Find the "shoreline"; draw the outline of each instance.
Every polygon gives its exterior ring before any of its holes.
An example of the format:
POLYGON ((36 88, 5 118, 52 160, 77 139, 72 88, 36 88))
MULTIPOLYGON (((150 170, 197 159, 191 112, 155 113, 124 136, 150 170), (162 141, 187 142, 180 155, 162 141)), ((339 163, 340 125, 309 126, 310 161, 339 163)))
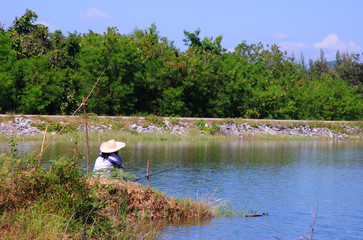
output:
MULTIPOLYGON (((139 117, 95 116, 91 115, 87 117, 88 127, 88 132, 95 135, 119 132, 131 135, 145 136, 150 135, 167 137, 169 134, 171 138, 176 137, 217 136, 237 138, 241 139, 246 138, 260 138, 271 139, 292 138, 342 140, 359 140, 363 139, 363 121, 325 121, 303 120, 276 120, 254 119, 233 119, 211 118, 192 118, 160 117, 152 115, 144 117, 139 117)), ((30 115, 6 115, 2 114, 0 117, 0 136, 27 136, 32 137, 44 135, 45 125, 49 126, 48 134, 55 134, 65 125, 69 125, 68 132, 85 132, 85 121, 82 116, 75 116, 71 118, 70 116, 30 115)))

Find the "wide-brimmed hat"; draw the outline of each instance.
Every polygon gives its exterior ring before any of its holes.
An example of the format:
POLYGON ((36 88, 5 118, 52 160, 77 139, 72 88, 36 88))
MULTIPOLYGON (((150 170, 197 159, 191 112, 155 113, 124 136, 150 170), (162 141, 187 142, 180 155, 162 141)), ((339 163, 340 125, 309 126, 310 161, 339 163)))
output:
POLYGON ((119 151, 121 149, 127 145, 123 142, 116 142, 115 140, 111 140, 106 142, 101 143, 100 147, 100 151, 104 153, 111 153, 119 151))

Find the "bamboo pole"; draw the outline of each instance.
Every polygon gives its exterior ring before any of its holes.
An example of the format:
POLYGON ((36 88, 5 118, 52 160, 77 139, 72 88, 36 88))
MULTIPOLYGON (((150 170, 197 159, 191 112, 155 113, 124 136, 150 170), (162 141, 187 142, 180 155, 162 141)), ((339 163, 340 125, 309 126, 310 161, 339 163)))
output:
POLYGON ((147 162, 147 185, 149 185, 149 159, 147 162))
POLYGON ((89 163, 90 159, 89 152, 89 148, 88 131, 87 120, 86 105, 86 101, 84 95, 83 97, 83 104, 84 108, 85 122, 85 129, 86 135, 87 151, 87 174, 89 174, 89 163))
POLYGON ((74 150, 73 160, 75 164, 77 163, 77 159, 78 147, 78 143, 79 142, 75 141, 75 145, 74 150))
POLYGON ((39 167, 41 166, 43 153, 44 151, 45 138, 46 138, 47 131, 49 124, 47 124, 45 130, 43 139, 42 143, 40 156, 39 163, 39 167))

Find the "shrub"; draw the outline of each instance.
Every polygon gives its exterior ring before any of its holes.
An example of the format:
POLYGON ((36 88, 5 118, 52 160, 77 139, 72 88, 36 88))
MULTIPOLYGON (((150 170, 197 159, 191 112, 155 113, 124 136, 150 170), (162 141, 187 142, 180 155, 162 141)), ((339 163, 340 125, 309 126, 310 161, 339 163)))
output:
POLYGON ((145 118, 146 121, 158 126, 162 126, 162 127, 166 126, 165 122, 164 122, 162 117, 160 117, 153 115, 149 115, 146 117, 145 118))
POLYGON ((4 157, 1 167, 0 202, 0 212, 39 203, 49 207, 49 210, 55 213, 70 214, 77 211, 77 216, 82 216, 88 212, 92 206, 92 200, 89 196, 89 190, 86 183, 86 179, 76 162, 63 157, 53 161, 49 169, 38 167, 38 160, 31 155, 24 159, 17 159, 13 157, 4 157))
POLYGON ((203 120, 197 120, 195 124, 197 125, 202 132, 203 133, 212 135, 216 133, 216 132, 220 130, 220 126, 215 123, 212 123, 211 127, 208 127, 205 121, 203 120))
POLYGON ((201 120, 196 121, 196 123, 195 124, 200 128, 205 126, 206 122, 205 121, 201 119, 201 120))
POLYGON ((67 124, 65 127, 64 123, 61 123, 57 122, 55 123, 32 123, 32 127, 33 126, 42 131, 45 131, 46 127, 47 124, 48 126, 48 132, 58 132, 62 130, 63 129, 62 133, 68 133, 76 131, 77 129, 76 127, 70 124, 67 124), (64 130, 63 128, 64 126, 64 130))

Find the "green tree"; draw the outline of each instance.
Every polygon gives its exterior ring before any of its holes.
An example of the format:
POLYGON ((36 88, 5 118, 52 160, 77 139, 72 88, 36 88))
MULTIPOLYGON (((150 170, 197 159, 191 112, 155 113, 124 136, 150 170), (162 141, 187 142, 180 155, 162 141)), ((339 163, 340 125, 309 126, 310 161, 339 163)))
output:
POLYGON ((339 78, 335 78, 330 75, 324 75, 324 79, 320 80, 314 79, 310 82, 305 84, 296 95, 299 110, 298 119, 332 120, 357 120, 362 119, 363 105, 362 101, 354 89, 350 89, 348 83, 339 78))
POLYGON ((17 85, 16 79, 14 74, 12 74, 12 69, 15 63, 16 59, 16 53, 12 50, 11 45, 11 40, 8 32, 2 31, 0 33, 0 87, 1 85, 0 92, 0 97, 1 101, 0 106, 0 112, 5 113, 10 111, 14 111, 18 103, 17 98, 19 89, 22 86, 17 85))
POLYGON ((222 36, 201 38, 199 29, 192 33, 184 30, 184 41, 188 48, 185 52, 180 51, 165 37, 161 37, 154 24, 144 30, 136 29, 128 35, 120 34, 116 27, 110 27, 103 35, 90 31, 86 34, 69 33, 66 37, 60 30, 50 34, 46 26, 36 24, 37 14, 27 9, 23 16, 16 19, 7 31, 0 25, 0 95, 1 99, 0 112, 11 112, 41 114, 71 114, 82 101, 82 96, 88 95, 96 80, 104 72, 88 103, 88 111, 103 115, 147 115, 151 114, 163 116, 271 118, 278 119, 306 119, 353 120, 362 119, 362 75, 363 69, 359 54, 337 52, 335 68, 330 68, 322 50, 319 60, 314 61, 310 59, 308 68, 302 54, 300 63, 296 63, 293 57, 287 57, 286 52, 282 52, 277 45, 248 44, 244 41, 236 47, 234 52, 226 52, 222 45, 222 36))
POLYGON ((18 58, 28 58, 32 56, 39 56, 47 52, 50 46, 48 38, 48 27, 41 24, 34 24, 38 17, 36 13, 31 11, 27 9, 24 15, 20 18, 15 18, 13 25, 9 29, 10 34, 12 41, 12 48, 16 51, 18 58))
POLYGON ((74 69, 78 67, 78 63, 76 61, 76 56, 80 51, 80 36, 75 33, 70 33, 68 37, 63 36, 61 31, 57 30, 54 34, 50 34, 50 43, 53 49, 48 53, 50 54, 49 59, 50 64, 54 67, 58 68, 62 68, 64 69, 69 67, 74 69))
POLYGON ((320 49, 320 58, 314 62, 311 61, 310 64, 309 71, 310 79, 316 78, 321 80, 324 79, 322 75, 330 73, 330 70, 329 65, 325 56, 323 49, 320 49))
POLYGON ((214 53, 219 54, 220 54, 226 51, 226 49, 225 49, 221 46, 222 36, 218 36, 214 41, 213 37, 209 38, 205 37, 202 41, 199 36, 200 32, 201 32, 199 28, 198 29, 193 32, 195 33, 191 33, 185 30, 184 33, 185 37, 183 41, 187 47, 188 46, 191 48, 195 48, 199 50, 200 51, 214 51, 214 53))
POLYGON ((357 90, 359 94, 362 94, 363 90, 363 65, 360 61, 360 54, 356 54, 347 52, 343 52, 341 55, 338 49, 336 56, 336 63, 334 66, 334 70, 338 77, 342 78, 344 80, 350 84, 357 90))

